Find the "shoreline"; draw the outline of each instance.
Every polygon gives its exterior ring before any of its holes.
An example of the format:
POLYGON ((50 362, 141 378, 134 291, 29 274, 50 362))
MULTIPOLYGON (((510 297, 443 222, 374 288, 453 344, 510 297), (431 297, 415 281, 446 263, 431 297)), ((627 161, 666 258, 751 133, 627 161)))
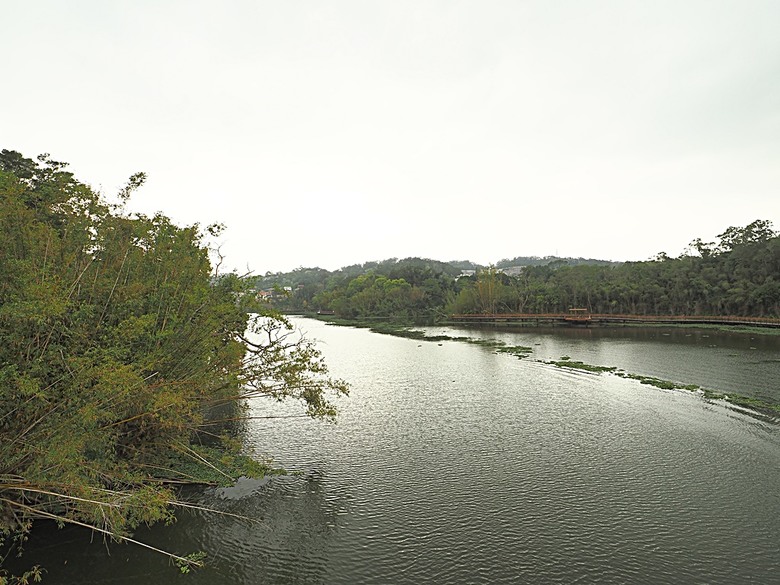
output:
POLYGON ((313 313, 290 313, 289 315, 316 319, 337 326, 348 326, 371 329, 381 333, 403 335, 403 331, 417 327, 442 326, 481 329, 596 329, 602 330, 632 328, 661 328, 714 330, 718 331, 755 334, 765 336, 780 336, 780 326, 750 326, 742 324, 714 323, 668 323, 653 321, 641 321, 598 323, 583 325, 576 325, 548 322, 540 323, 536 321, 525 322, 515 321, 478 321, 466 322, 447 319, 430 323, 418 324, 385 318, 367 319, 349 319, 313 313))

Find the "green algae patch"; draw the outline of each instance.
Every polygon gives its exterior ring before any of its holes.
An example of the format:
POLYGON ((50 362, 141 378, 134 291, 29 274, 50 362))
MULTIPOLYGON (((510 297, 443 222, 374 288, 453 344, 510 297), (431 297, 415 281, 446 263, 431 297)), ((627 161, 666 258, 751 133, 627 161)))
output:
POLYGON ((780 404, 766 402, 766 401, 759 399, 736 394, 730 394, 728 395, 722 395, 721 399, 729 403, 761 412, 767 414, 775 415, 780 414, 780 404))
POLYGON ((780 414, 780 404, 771 403, 761 399, 737 394, 727 394, 704 388, 694 384, 684 384, 652 377, 628 373, 619 370, 615 375, 625 378, 638 380, 640 383, 653 386, 658 388, 670 390, 684 390, 698 393, 704 398, 708 400, 721 400, 731 404, 755 410, 767 414, 780 414))
POLYGON ((520 359, 526 358, 533 352, 533 348, 525 346, 504 346, 496 348, 497 353, 504 353, 512 355, 520 359))
POLYGON ((733 393, 727 394, 703 388, 697 390, 705 400, 720 400, 730 404, 748 409, 765 415, 774 416, 780 415, 780 404, 769 402, 761 399, 733 393))
POLYGON ((695 391, 700 389, 699 385, 691 384, 684 384, 654 377, 628 373, 621 370, 614 373, 618 376, 629 379, 634 379, 645 385, 650 385, 658 388, 670 390, 679 389, 691 391, 695 391))
POLYGON ((746 408, 762 414, 773 416, 780 414, 780 404, 771 403, 761 399, 735 394, 727 394, 703 388, 695 384, 685 384, 668 380, 626 372, 616 367, 600 366, 572 360, 569 356, 563 356, 558 360, 541 362, 559 367, 580 370, 596 373, 606 372, 622 378, 635 380, 643 384, 666 390, 681 390, 698 393, 706 400, 721 400, 730 404, 746 408))
POLYGON ((494 350, 497 353, 504 353, 512 355, 520 359, 527 357, 533 352, 533 348, 525 346, 509 345, 502 341, 498 340, 474 338, 466 336, 436 335, 430 335, 410 325, 388 322, 384 323, 368 322, 367 321, 336 319, 329 317, 320 319, 332 325, 339 326, 346 326, 360 328, 366 328, 375 333, 388 335, 426 342, 438 342, 451 341, 471 344, 494 350))
POLYGON ((452 340, 455 338, 445 335, 436 335, 430 336, 421 330, 405 327, 400 327, 386 326, 371 326, 370 329, 372 332, 410 339, 423 341, 436 342, 452 340))
MULTIPOLYGON (((650 376, 646 376, 627 372, 614 366, 605 366, 589 364, 581 361, 573 360, 567 354, 556 360, 547 361, 537 360, 543 363, 561 368, 598 373, 609 373, 622 378, 636 380, 642 384, 666 390, 681 390, 699 393, 705 400, 720 400, 730 404, 772 416, 780 415, 780 404, 775 404, 759 399, 736 394, 727 394, 700 387, 695 384, 685 384, 650 376)), ((533 348, 525 346, 511 346, 499 340, 482 339, 463 336, 437 335, 429 335, 413 326, 394 323, 382 323, 336 319, 331 318, 323 319, 332 325, 368 328, 373 332, 427 342, 436 342, 451 341, 471 344, 514 356, 520 359, 526 358, 533 353, 533 348)), ((211 482, 219 478, 212 476, 211 482)))
POLYGON ((430 336, 411 325, 387 322, 381 323, 357 320, 350 320, 319 316, 318 319, 334 326, 368 329, 372 332, 387 335, 422 341, 438 341, 453 340, 457 338, 445 335, 430 336))
POLYGON ((617 371, 617 367, 607 366, 602 366, 589 364, 579 361, 573 361, 568 356, 564 356, 559 360, 545 361, 544 363, 556 366, 556 367, 580 370, 596 373, 607 372, 612 373, 617 371))

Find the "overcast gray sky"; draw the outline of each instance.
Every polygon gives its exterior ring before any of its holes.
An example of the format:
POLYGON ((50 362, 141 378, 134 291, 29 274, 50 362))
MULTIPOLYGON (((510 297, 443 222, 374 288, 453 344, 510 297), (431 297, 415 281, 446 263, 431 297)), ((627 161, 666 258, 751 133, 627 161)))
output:
POLYGON ((709 241, 728 227, 766 218, 780 228, 780 5, 777 0, 508 1, 344 0, 324 1, 198 0, 1 0, 0 47, 4 56, 0 96, 0 148, 16 149, 30 157, 46 151, 111 199, 132 172, 147 171, 149 183, 131 199, 131 209, 149 214, 160 210, 181 224, 223 222, 229 227, 221 240, 230 267, 264 272, 316 265, 331 269, 368 260, 412 256, 492 262, 519 255, 583 256, 617 260, 644 260, 662 251, 677 256, 695 236, 709 241))

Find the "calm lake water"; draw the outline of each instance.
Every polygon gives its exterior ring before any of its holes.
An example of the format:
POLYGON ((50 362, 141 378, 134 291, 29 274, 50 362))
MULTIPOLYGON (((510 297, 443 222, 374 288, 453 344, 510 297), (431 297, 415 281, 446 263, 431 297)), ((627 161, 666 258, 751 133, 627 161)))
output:
MULTIPOLYGON (((80 530, 37 530, 22 561, 44 564, 48 571, 45 583, 121 584, 494 583, 780 583, 780 423, 681 391, 665 391, 611 375, 562 370, 540 362, 565 355, 588 363, 620 367, 627 371, 780 402, 780 338, 704 330, 618 329, 430 330, 531 346, 535 351, 525 360, 462 342, 419 342, 296 318, 308 335, 317 339, 334 375, 352 382, 352 396, 339 402, 342 414, 336 426, 298 418, 253 421, 248 430, 247 447, 268 453, 295 475, 261 481, 242 481, 233 489, 207 491, 198 498, 207 505, 255 519, 253 523, 207 513, 182 514, 175 527, 156 527, 136 535, 151 544, 184 554, 200 549, 209 553, 207 568, 182 576, 166 560, 132 545, 108 545, 80 530)), ((296 412, 294 407, 254 403, 257 414, 296 412)))

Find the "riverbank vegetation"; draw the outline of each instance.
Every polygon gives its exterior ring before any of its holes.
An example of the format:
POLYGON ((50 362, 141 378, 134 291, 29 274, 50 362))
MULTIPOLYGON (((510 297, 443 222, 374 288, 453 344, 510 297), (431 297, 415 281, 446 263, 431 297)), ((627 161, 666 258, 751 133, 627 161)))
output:
MULTIPOLYGON (((215 274, 205 240, 220 227, 178 226, 162 214, 151 217, 126 212, 124 203, 145 180, 143 173, 134 174, 113 205, 46 154, 33 161, 12 150, 0 153, 0 460, 0 543, 21 545, 37 519, 83 525, 110 537, 129 540, 135 526, 174 519, 174 507, 182 505, 172 487, 178 483, 232 481, 240 475, 258 476, 266 471, 266 463, 250 456, 212 413, 221 405, 232 405, 231 420, 247 415, 240 409, 251 398, 292 399, 302 403, 301 416, 331 419, 336 413, 331 397, 347 392, 346 383, 331 378, 314 344, 295 335, 288 320, 266 305, 259 306, 246 289, 246 281, 233 274, 215 274)), ((4 579, 0 556, 0 583, 4 579)))
POLYGON ((662 252, 649 261, 618 263, 600 262, 596 260, 517 258, 484 268, 468 262, 447 263, 417 258, 368 263, 332 272, 320 269, 301 269, 285 274, 268 274, 252 283, 257 290, 281 310, 295 312, 323 312, 342 319, 388 321, 400 323, 429 323, 445 319, 449 314, 562 313, 573 307, 583 308, 593 313, 631 315, 659 315, 780 317, 780 238, 769 221, 757 220, 744 227, 729 227, 712 243, 696 238, 680 256, 673 258, 662 252))

